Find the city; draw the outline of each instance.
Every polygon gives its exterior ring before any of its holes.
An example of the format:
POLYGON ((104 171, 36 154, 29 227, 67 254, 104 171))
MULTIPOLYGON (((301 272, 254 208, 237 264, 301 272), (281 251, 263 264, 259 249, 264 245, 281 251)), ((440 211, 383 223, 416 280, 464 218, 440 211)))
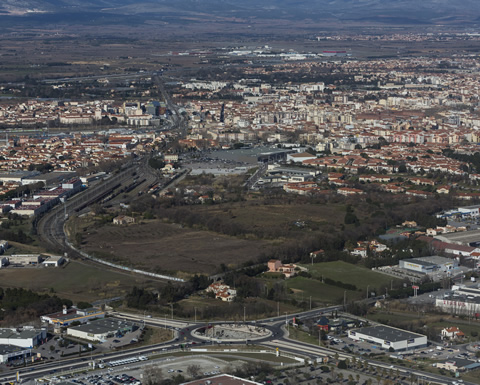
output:
POLYGON ((165 9, 162 1, 134 4, 126 0, 77 5, 68 0, 58 10, 49 2, 29 0, 22 6, 8 0, 0 8, 0 207, 0 383, 94 385, 145 384, 419 384, 479 384, 480 367, 480 289, 479 282, 480 234, 480 163, 479 36, 475 17, 480 11, 475 3, 440 5, 430 0, 431 13, 407 0, 390 10, 374 1, 369 5, 341 1, 322 4, 246 4, 180 2, 165 9))

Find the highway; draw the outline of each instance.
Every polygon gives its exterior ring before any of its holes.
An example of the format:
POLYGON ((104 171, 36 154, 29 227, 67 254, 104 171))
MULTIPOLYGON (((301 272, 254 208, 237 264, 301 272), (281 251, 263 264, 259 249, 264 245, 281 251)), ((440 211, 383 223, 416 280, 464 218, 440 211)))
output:
MULTIPOLYGON (((205 350, 210 344, 223 345, 228 350, 229 344, 244 344, 249 340, 222 341, 200 338, 191 332, 197 329, 207 326, 207 322, 193 322, 165 317, 161 318, 153 318, 149 316, 120 312, 112 312, 110 315, 120 319, 132 321, 154 327, 167 328, 175 332, 175 337, 171 340, 164 343, 91 356, 85 351, 81 357, 66 358, 58 362, 49 362, 20 369, 10 369, 0 375, 0 381, 7 381, 14 380, 17 370, 24 381, 30 379, 37 379, 45 376, 88 367, 92 359, 101 359, 106 363, 117 360, 153 354, 167 354, 181 350, 179 344, 187 344, 190 351, 199 350, 206 354, 205 350)), ((379 369, 393 370, 409 378, 412 375, 432 383, 443 384, 451 384, 451 378, 397 365, 392 365, 363 356, 356 355, 342 351, 321 346, 305 343, 290 339, 285 324, 285 315, 246 323, 252 326, 260 325, 269 331, 268 335, 253 340, 248 343, 266 347, 272 350, 279 349, 280 353, 285 352, 314 361, 323 361, 324 356, 331 360, 338 359, 348 359, 351 363, 353 358, 365 365, 379 369)), ((287 315, 287 321, 291 321, 294 316, 300 319, 319 315, 341 309, 341 305, 324 308, 315 309, 305 312, 287 315)), ((208 325, 230 323, 232 322, 208 322, 208 325)), ((217 349, 214 354, 222 354, 217 349)), ((467 381, 463 383, 470 385, 467 381)))

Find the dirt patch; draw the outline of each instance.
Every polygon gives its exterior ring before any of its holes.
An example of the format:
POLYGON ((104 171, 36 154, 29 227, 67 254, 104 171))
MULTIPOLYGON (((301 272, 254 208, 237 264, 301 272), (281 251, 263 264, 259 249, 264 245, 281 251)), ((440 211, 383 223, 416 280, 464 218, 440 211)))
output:
POLYGON ((230 265, 237 265, 250 260, 254 260, 263 252, 267 252, 270 243, 264 241, 248 240, 239 239, 210 232, 182 228, 177 225, 163 223, 157 220, 145 223, 126 227, 109 225, 85 234, 82 249, 88 252, 93 253, 105 259, 154 272, 166 272, 173 273, 179 271, 190 273, 202 273, 209 274, 217 272, 221 264, 230 265))

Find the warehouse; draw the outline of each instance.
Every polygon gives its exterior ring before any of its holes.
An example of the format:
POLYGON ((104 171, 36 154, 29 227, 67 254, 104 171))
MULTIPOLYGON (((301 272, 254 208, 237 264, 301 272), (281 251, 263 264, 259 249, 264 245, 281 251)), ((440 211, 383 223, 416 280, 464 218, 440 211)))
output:
POLYGON ((31 349, 10 345, 1 345, 0 343, 0 363, 5 363, 11 360, 17 359, 23 357, 27 357, 31 356, 31 349))
POLYGON ((111 318, 97 320, 83 325, 68 328, 67 335, 91 341, 105 342, 109 338, 131 332, 137 330, 138 326, 134 323, 111 318))
POLYGON ((9 328, 0 329, 0 345, 11 345, 19 347, 28 348, 32 348, 35 346, 41 345, 46 339, 47 334, 45 329, 35 329, 32 327, 25 327, 21 329, 9 328))
POLYGON ((443 242, 459 245, 466 246, 475 247, 480 246, 480 230, 470 230, 472 231, 467 231, 451 233, 444 234, 435 236, 434 238, 443 242))
POLYGON ((457 268, 458 268, 458 261, 454 259, 437 256, 427 257, 413 258, 399 261, 399 267, 403 269, 409 270, 425 274, 437 272, 450 272, 457 268))
POLYGON ((421 348, 427 346, 427 337, 423 335, 402 330, 383 325, 379 325, 353 330, 348 330, 348 337, 356 341, 365 341, 379 346, 384 349, 388 350, 392 349, 396 351, 405 351, 405 350, 421 348))
POLYGON ((465 315, 477 317, 480 313, 480 297, 476 297, 472 295, 459 294, 455 292, 453 293, 443 295, 445 296, 439 298, 437 297, 435 302, 435 306, 443 311, 451 314, 460 315, 465 315))
POLYGON ((104 318, 106 313, 102 310, 97 308, 78 309, 74 308, 68 309, 65 306, 62 312, 59 312, 41 316, 41 321, 44 322, 55 325, 58 327, 64 327, 68 326, 74 322, 85 323, 91 320, 96 319, 104 318))

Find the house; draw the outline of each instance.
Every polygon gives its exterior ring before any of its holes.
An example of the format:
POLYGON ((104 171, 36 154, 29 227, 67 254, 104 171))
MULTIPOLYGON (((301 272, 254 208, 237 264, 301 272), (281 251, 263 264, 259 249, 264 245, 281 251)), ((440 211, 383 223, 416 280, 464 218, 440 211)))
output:
POLYGON ((453 327, 445 328, 441 331, 442 340, 443 338, 454 339, 462 339, 466 336, 465 335, 458 327, 452 326, 453 327))
POLYGON ((128 224, 135 223, 135 218, 129 216, 121 215, 114 218, 113 219, 113 224, 118 225, 124 225, 128 224))
POLYGON ((222 282, 215 282, 210 285, 206 290, 208 292, 213 292, 215 296, 216 299, 220 299, 223 301, 228 302, 232 302, 236 296, 237 294, 236 290, 231 288, 227 285, 222 282))
POLYGON ((367 256, 367 248, 365 247, 356 247, 358 248, 354 248, 354 250, 350 253, 353 255, 360 256, 362 258, 366 258, 367 256))
POLYGON ((269 270, 267 271, 270 272, 279 272, 284 274, 286 278, 289 278, 295 275, 295 271, 296 265, 292 264, 285 265, 283 264, 278 260, 273 259, 269 261, 268 261, 267 265, 269 270))

